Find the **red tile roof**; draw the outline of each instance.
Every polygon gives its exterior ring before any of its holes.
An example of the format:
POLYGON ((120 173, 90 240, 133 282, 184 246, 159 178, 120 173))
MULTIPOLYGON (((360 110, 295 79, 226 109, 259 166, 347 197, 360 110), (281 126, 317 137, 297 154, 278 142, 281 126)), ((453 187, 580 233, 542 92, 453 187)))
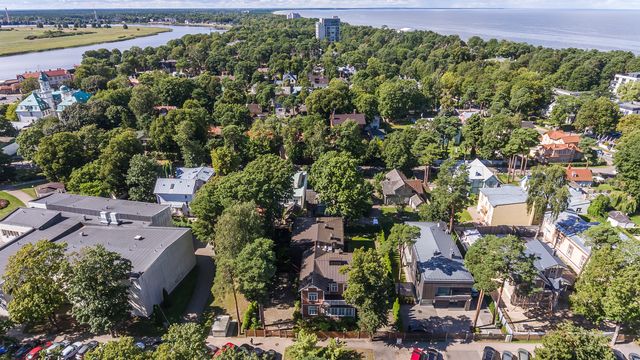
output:
POLYGON ((586 168, 572 168, 570 165, 566 170, 567 181, 584 182, 592 182, 593 178, 592 171, 586 168))
MULTIPOLYGON (((56 77, 63 76, 69 74, 67 70, 60 68, 53 70, 41 71, 43 72, 49 77, 56 77)), ((36 71, 34 72, 26 72, 20 75, 19 76, 26 79, 29 78, 38 78, 40 75, 40 71, 36 71)))

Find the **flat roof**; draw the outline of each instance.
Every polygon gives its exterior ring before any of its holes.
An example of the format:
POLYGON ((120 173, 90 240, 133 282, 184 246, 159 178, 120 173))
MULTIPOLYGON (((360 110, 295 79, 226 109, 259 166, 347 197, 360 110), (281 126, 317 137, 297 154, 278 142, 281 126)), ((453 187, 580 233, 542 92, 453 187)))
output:
POLYGON ((490 204, 495 207, 497 206, 515 204, 526 203, 528 195, 520 186, 510 185, 505 185, 500 187, 494 188, 482 188, 478 191, 486 196, 490 204))
POLYGON ((66 193, 53 193, 43 197, 33 200, 28 203, 30 207, 41 207, 46 206, 47 209, 71 212, 76 214, 99 215, 100 211, 116 212, 122 215, 128 215, 148 217, 152 217, 164 211, 168 208, 166 205, 161 205, 150 203, 98 197, 90 196, 84 196, 66 193))
POLYGON ((445 232, 447 226, 443 223, 427 222, 406 222, 405 224, 418 227, 420 230, 420 236, 414 245, 417 256, 416 260, 418 267, 422 273, 422 279, 426 281, 448 281, 473 282, 474 280, 471 274, 464 266, 463 258, 452 238, 451 235, 445 232))
POLYGON ((163 178, 158 178, 156 181, 153 193, 156 194, 163 194, 186 195, 193 195, 196 190, 196 179, 163 178))
POLYGON ((56 211, 36 208, 18 208, 4 218, 1 222, 3 224, 18 226, 30 227, 36 229, 40 228, 60 216, 60 212, 56 211))

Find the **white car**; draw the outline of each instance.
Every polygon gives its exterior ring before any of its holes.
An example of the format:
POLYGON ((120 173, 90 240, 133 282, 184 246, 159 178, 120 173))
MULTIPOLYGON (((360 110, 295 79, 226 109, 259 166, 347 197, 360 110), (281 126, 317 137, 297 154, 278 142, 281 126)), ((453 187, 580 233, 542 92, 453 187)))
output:
POLYGON ((61 354, 61 359, 71 359, 83 344, 82 342, 76 342, 70 345, 69 345, 65 348, 64 349, 61 354))
POLYGON ((55 342, 44 350, 45 355, 49 355, 57 351, 57 349, 63 349, 70 345, 70 341, 66 340, 64 340, 60 342, 55 342))

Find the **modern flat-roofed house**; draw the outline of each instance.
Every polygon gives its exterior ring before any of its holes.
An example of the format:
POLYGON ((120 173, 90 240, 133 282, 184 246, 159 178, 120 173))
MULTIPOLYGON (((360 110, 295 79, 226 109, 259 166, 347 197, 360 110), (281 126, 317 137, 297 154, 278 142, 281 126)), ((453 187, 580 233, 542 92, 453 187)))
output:
POLYGON ((446 231, 447 227, 445 223, 423 222, 406 222, 405 224, 418 227, 420 231, 420 235, 413 246, 404 248, 404 259, 408 267, 408 280, 415 286, 416 302, 422 305, 432 305, 440 307, 463 307, 468 310, 471 302, 471 290, 474 284, 474 278, 464 266, 463 258, 450 234, 446 231))
POLYGON ((381 181, 382 193, 385 205, 408 205, 415 209, 419 206, 424 203, 424 191, 421 180, 416 179, 412 180, 407 179, 405 175, 400 170, 395 169, 388 172, 385 176, 385 180, 381 181))
POLYGON ((632 73, 619 74, 615 74, 614 78, 610 86, 611 89, 614 94, 617 94, 620 87, 627 83, 640 81, 640 72, 630 72, 632 73))
POLYGON ((494 188, 500 186, 500 182, 495 174, 485 165, 479 159, 475 159, 466 165, 467 166, 468 176, 471 187, 470 193, 477 194, 481 188, 494 188))
POLYGON ((545 217, 542 228, 543 232, 543 241, 547 243, 564 263, 578 274, 580 274, 584 266, 591 256, 591 247, 587 244, 587 240, 583 234, 588 229, 599 224, 595 222, 588 222, 582 219, 577 213, 570 211, 566 211, 561 213, 554 222, 548 214, 545 217))
POLYGON ((304 209, 306 200, 307 182, 308 181, 307 176, 307 171, 297 171, 293 177, 293 195, 290 202, 298 206, 302 209, 304 209))
POLYGON ((576 183, 579 187, 591 187, 593 184, 593 175, 591 170, 587 168, 573 168, 570 164, 566 170, 566 177, 567 181, 576 183))
MULTIPOLYGON (((27 203, 29 207, 17 209, 0 221, 0 273, 4 272, 10 257, 26 244, 46 240, 67 244, 69 254, 77 252, 83 248, 100 245, 130 260, 133 268, 130 278, 130 301, 132 305, 132 314, 139 316, 150 316, 155 306, 163 301, 163 292, 171 292, 195 266, 193 239, 190 229, 173 227, 171 223, 170 210, 167 206, 139 202, 75 195, 64 193, 54 193, 27 203)), ((11 294, 1 293, 0 298, 0 313, 5 312, 11 294)))
POLYGON ((526 242, 525 254, 531 256, 535 257, 534 265, 538 271, 538 275, 534 282, 534 290, 528 294, 516 283, 506 282, 504 290, 504 294, 512 305, 528 308, 534 306, 548 308, 552 308, 556 306, 559 295, 565 289, 569 282, 563 277, 566 266, 557 256, 553 255, 552 249, 545 243, 535 239, 526 242))
POLYGON ((299 280, 299 290, 301 301, 301 312, 303 317, 311 317, 321 315, 333 317, 355 317, 355 309, 343 299, 342 294, 346 286, 347 275, 340 272, 341 268, 351 262, 352 254, 344 252, 344 227, 342 218, 336 217, 323 217, 321 218, 297 218, 294 224, 292 234, 292 246, 302 252, 299 280))
POLYGON ((514 226, 530 226, 534 224, 535 220, 534 213, 527 210, 527 192, 519 186, 510 185, 506 185, 495 188, 480 188, 479 193, 478 204, 476 209, 479 214, 483 224, 489 226, 499 226, 503 225, 514 226))
POLYGON ((621 113, 625 115, 638 114, 640 114, 640 102, 623 102, 618 104, 621 113))

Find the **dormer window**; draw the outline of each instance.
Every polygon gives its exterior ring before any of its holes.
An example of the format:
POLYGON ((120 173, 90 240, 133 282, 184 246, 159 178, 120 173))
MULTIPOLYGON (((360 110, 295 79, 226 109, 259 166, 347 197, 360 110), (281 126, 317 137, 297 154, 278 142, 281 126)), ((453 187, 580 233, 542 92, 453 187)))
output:
POLYGON ((338 292, 338 284, 336 283, 331 283, 330 286, 330 292, 333 292, 334 293, 338 292))

